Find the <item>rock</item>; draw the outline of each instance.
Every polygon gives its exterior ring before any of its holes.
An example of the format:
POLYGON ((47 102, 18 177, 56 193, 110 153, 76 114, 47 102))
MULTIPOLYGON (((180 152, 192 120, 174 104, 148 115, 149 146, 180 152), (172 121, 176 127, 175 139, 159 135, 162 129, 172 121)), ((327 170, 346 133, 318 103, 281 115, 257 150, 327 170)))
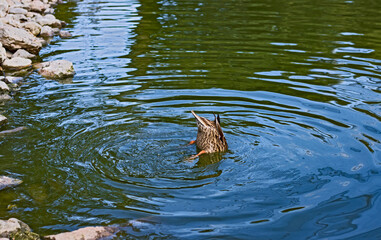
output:
POLYGON ((41 28, 40 36, 45 38, 52 37, 54 36, 54 32, 53 28, 52 28, 49 26, 46 25, 41 28))
POLYGON ((8 84, 13 84, 20 85, 20 84, 23 79, 24 78, 20 77, 7 76, 5 79, 4 76, 0 76, 0 80, 8 84))
POLYGON ((52 8, 47 8, 44 12, 44 14, 54 14, 55 10, 52 8))
POLYGON ((9 50, 13 51, 17 50, 21 48, 25 49, 29 52, 36 54, 38 54, 38 53, 42 47, 41 41, 32 34, 24 29, 20 29, 9 25, 7 24, 0 23, 0 41, 2 42, 3 46, 9 50))
POLYGON ((9 14, 21 14, 25 15, 29 12, 28 11, 22 8, 14 7, 10 7, 8 11, 9 14))
POLYGON ((5 122, 6 124, 8 120, 5 116, 1 115, 0 116, 0 126, 5 124, 5 122))
POLYGON ((72 37, 72 34, 71 33, 67 31, 62 30, 59 32, 59 36, 62 38, 68 38, 72 37))
POLYGON ((4 47, 3 48, 1 41, 0 44, 0 64, 7 59, 6 51, 4 47))
POLYGON ((19 70, 20 69, 26 68, 32 65, 32 61, 29 59, 19 57, 15 57, 15 58, 8 59, 4 61, 2 66, 7 69, 19 70))
POLYGON ((1 81, 0 82, 0 93, 8 93, 10 90, 8 86, 5 82, 1 81))
POLYGON ((40 16, 36 16, 36 22, 42 26, 48 25, 48 26, 61 28, 61 21, 55 18, 55 16, 51 14, 48 14, 44 16, 38 15, 40 16))
POLYGON ((31 59, 36 57, 36 55, 30 53, 23 49, 20 49, 16 51, 12 56, 12 58, 19 57, 24 58, 31 59))
POLYGON ((0 136, 10 134, 16 133, 24 130, 28 128, 25 127, 19 127, 9 130, 0 131, 0 136))
POLYGON ((6 16, 9 6, 8 2, 5 0, 0 0, 0 18, 2 18, 6 16))
POLYGON ((45 239, 56 240, 69 240, 67 239, 74 240, 94 240, 101 239, 113 236, 118 230, 116 227, 86 227, 71 232, 59 233, 61 234, 45 236, 45 239))
POLYGON ((28 7, 28 10, 37 12, 41 13, 45 11, 46 10, 48 6, 41 1, 37 0, 35 0, 31 2, 28 7))
POLYGON ((3 18, 1 18, 1 22, 4 24, 7 24, 17 28, 20 28, 22 25, 20 21, 20 19, 18 19, 16 15, 12 14, 9 14, 3 18))
POLYGON ((72 63, 66 60, 57 60, 49 62, 43 63, 41 68, 38 72, 43 76, 47 78, 61 78, 70 77, 74 76, 75 73, 74 68, 72 63))
MULTIPOLYGON (((0 176, 0 190, 7 188, 13 187, 18 185, 22 183, 22 181, 18 179, 8 177, 4 176, 0 176)), ((1 230, 1 225, 0 228, 1 230)), ((2 117, 4 117, 3 115, 2 117)))
POLYGON ((41 31, 41 25, 37 24, 39 23, 33 22, 27 22, 22 24, 22 27, 30 32, 35 36, 39 35, 41 31))
POLYGON ((30 228, 28 225, 21 221, 15 218, 10 218, 10 219, 6 221, 4 220, 0 220, 0 237, 12 239, 22 239, 35 240, 40 239, 39 235, 35 233, 32 233, 30 228))
POLYGON ((12 98, 7 94, 0 94, 0 101, 5 101, 12 100, 12 98))

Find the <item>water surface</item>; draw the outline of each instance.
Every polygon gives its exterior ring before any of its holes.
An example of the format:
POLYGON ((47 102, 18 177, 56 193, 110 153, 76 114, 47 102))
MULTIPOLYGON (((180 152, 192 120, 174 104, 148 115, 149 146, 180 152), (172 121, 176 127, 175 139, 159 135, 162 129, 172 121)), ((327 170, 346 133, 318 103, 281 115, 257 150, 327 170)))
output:
POLYGON ((124 227, 120 238, 207 239, 368 239, 381 237, 380 209, 381 157, 381 34, 379 26, 379 6, 373 1, 265 1, 228 0, 212 1, 153 1, 81 0, 58 6, 56 16, 68 22, 68 30, 75 36, 70 39, 56 39, 40 53, 43 61, 65 59, 73 62, 77 73, 74 78, 58 81, 44 79, 35 73, 28 77, 20 92, 0 109, 10 120, 8 128, 26 126, 29 130, 0 139, 0 173, 20 178, 25 182, 19 187, 0 192, 0 218, 17 217, 30 225, 36 233, 49 234, 72 230, 85 226, 117 224, 124 227), (207 155, 191 162, 184 160, 197 152, 194 146, 185 145, 196 137, 196 125, 190 110, 210 119, 219 112, 229 146, 228 153, 207 155), (141 219, 148 223, 129 228, 128 221, 141 219), (7 211, 10 203, 18 207, 7 211))

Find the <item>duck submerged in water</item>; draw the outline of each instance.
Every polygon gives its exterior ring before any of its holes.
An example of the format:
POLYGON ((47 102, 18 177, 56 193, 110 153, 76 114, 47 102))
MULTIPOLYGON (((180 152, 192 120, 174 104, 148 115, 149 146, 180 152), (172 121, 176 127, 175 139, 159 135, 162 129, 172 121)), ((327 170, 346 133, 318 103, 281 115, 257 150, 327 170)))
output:
POLYGON ((196 141, 192 141, 188 144, 192 144, 196 143, 197 148, 202 150, 196 155, 190 157, 189 159, 194 159, 201 155, 205 153, 222 152, 227 151, 228 145, 221 127, 220 124, 220 118, 218 114, 215 117, 214 121, 209 120, 203 117, 198 116, 194 111, 191 111, 194 117, 196 118, 198 130, 196 141))

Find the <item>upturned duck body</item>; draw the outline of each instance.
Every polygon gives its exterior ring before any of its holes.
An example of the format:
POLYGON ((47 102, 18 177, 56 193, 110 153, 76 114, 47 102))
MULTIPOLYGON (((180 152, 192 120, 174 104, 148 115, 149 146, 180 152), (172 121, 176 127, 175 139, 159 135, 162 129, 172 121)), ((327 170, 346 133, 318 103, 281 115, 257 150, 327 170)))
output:
POLYGON ((214 121, 209 120, 203 117, 199 116, 193 111, 191 111, 194 117, 196 118, 198 130, 197 137, 195 141, 191 141, 190 144, 196 143, 196 146, 201 150, 198 154, 191 157, 193 159, 204 153, 222 152, 227 151, 228 145, 221 127, 220 124, 220 118, 218 114, 215 117, 214 121))

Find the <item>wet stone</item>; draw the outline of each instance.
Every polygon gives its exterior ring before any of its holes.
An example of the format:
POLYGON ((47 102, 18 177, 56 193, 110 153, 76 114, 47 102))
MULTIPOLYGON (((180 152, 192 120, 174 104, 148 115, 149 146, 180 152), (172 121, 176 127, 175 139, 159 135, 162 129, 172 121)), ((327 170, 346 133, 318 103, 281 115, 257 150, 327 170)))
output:
POLYGON ((8 84, 13 84, 20 85, 23 79, 23 77, 17 77, 9 76, 3 77, 5 76, 0 76, 0 81, 2 81, 8 84))
POLYGON ((15 218, 11 218, 8 220, 0 220, 0 238, 13 239, 22 239, 35 240, 40 239, 39 235, 35 233, 32 233, 31 230, 29 226, 23 222, 15 218))
POLYGON ((11 90, 10 89, 6 83, 2 81, 0 81, 0 93, 7 93, 11 90))
POLYGON ((72 63, 66 60, 56 60, 50 62, 42 63, 39 72, 41 75, 47 78, 54 78, 52 79, 60 78, 73 77, 75 73, 74 68, 72 63))
POLYGON ((13 99, 7 94, 0 94, 0 102, 11 100, 13 99))
POLYGON ((62 30, 59 32, 59 36, 62 38, 68 38, 72 37, 72 34, 71 33, 67 31, 62 30))
POLYGON ((45 239, 54 240, 69 240, 67 239, 74 240, 93 240, 102 239, 113 236, 118 230, 116 227, 86 227, 70 232, 61 233, 59 234, 46 236, 45 239))
MULTIPOLYGON (((5 122, 6 124, 8 120, 5 116, 1 115, 0 116, 0 126, 5 124, 5 122)), ((0 177, 0 182, 1 182, 1 178, 3 177, 0 177)), ((1 183, 0 185, 1 188, 1 183)), ((5 180, 4 181, 5 183, 5 180)))
MULTIPOLYGON (((7 188, 15 187, 16 186, 22 183, 22 181, 18 179, 13 178, 5 176, 0 176, 0 190, 7 188)), ((1 118, 1 114, 0 116, 1 118)))

